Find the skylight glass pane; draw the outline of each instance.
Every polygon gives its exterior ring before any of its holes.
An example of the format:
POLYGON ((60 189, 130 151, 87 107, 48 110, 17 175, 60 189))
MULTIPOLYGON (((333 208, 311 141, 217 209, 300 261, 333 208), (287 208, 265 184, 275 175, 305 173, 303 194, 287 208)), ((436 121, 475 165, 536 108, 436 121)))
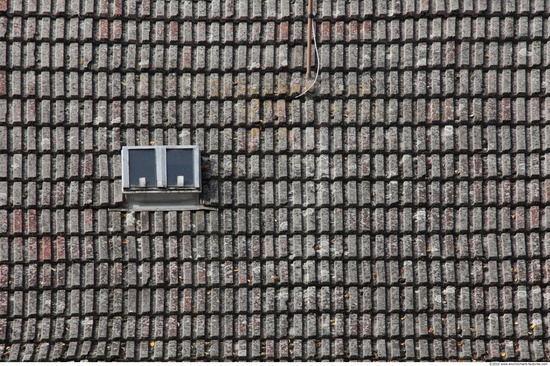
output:
POLYGON ((194 155, 194 151, 191 149, 168 149, 166 152, 166 160, 167 186, 178 186, 178 176, 183 176, 184 180, 184 187, 195 187, 194 155))
POLYGON ((157 187, 157 175, 156 170, 155 149, 131 149, 129 152, 129 183, 131 187, 140 187, 140 178, 145 178, 145 187, 157 187))

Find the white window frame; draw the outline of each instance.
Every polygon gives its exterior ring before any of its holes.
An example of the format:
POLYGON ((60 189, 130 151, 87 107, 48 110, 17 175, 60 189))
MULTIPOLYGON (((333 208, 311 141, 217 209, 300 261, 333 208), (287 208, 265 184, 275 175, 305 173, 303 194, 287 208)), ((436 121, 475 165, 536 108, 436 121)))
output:
POLYGON ((179 189, 186 190, 195 189, 200 189, 200 152, 198 146, 194 145, 168 145, 166 146, 126 146, 122 148, 122 181, 124 190, 130 190, 134 191, 139 190, 148 190, 155 189, 154 187, 140 187, 130 186, 129 181, 130 183, 129 150, 154 150, 155 154, 157 184, 155 185, 157 189, 179 189), (194 179, 193 186, 180 187, 176 186, 167 186, 166 150, 193 150, 194 174, 194 179))

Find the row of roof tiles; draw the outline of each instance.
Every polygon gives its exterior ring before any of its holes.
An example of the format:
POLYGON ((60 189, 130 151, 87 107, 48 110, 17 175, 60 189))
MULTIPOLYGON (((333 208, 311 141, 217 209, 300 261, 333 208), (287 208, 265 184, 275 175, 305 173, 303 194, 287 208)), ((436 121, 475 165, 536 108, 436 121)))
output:
MULTIPOLYGON (((92 77, 107 78, 109 72, 123 71, 124 77, 139 71, 139 75, 176 78, 175 72, 199 72, 198 78, 215 77, 219 79, 222 72, 232 75, 249 73, 251 79, 260 77, 260 72, 271 71, 264 78, 288 77, 286 73, 303 71, 306 45, 264 45, 213 46, 149 45, 116 45, 99 44, 27 43, 17 42, 13 43, 1 43, 0 66, 10 67, 11 73, 2 72, 2 78, 16 78, 23 71, 28 71, 23 75, 34 75, 76 78, 74 88, 78 88, 78 77, 86 77, 89 84, 93 81, 92 77)), ((434 76, 451 72, 460 77, 460 72, 480 73, 490 70, 490 75, 512 78, 525 78, 526 71, 539 72, 539 79, 545 75, 537 66, 548 66, 550 45, 537 40, 520 43, 450 42, 386 44, 319 44, 320 70, 334 72, 333 78, 341 77, 340 72, 350 75, 376 75, 373 71, 386 72, 407 70, 411 74, 426 74, 437 72, 434 76), (517 75, 507 69, 518 67, 517 75), (479 70, 466 71, 472 67, 479 70), (527 67, 536 69, 525 71, 527 67), (505 69, 497 72, 497 68, 505 69)), ((330 75, 326 74, 323 79, 329 79, 330 75)), ((93 84, 81 86, 92 88, 93 84)))
MULTIPOLYGON (((357 213, 356 209, 367 205, 372 208, 384 207, 388 208, 393 207, 410 209, 415 206, 420 206, 417 210, 436 208, 444 211, 446 215, 457 216, 462 227, 468 227, 467 217, 479 206, 486 206, 488 210, 498 209, 503 211, 500 226, 505 224, 506 211, 512 215, 516 212, 518 219, 513 226, 520 225, 526 218, 518 211, 525 210, 530 211, 549 203, 549 195, 550 181, 531 180, 527 183, 519 179, 515 181, 508 180, 501 182, 490 180, 485 185, 481 181, 465 182, 424 182, 414 185, 410 181, 344 182, 340 181, 304 182, 294 181, 270 182, 226 182, 219 184, 223 192, 218 198, 218 192, 211 192, 218 184, 210 184, 206 187, 208 191, 207 202, 223 207, 276 208, 286 209, 301 208, 304 215, 318 216, 326 214, 316 210, 329 207, 347 210, 346 215, 368 215, 368 211, 357 213), (514 206, 500 208, 501 205, 514 206)), ((121 188, 108 183, 96 183, 89 181, 68 183, 64 182, 23 183, 16 182, 10 184, 0 183, 3 189, 0 203, 0 207, 8 207, 15 209, 20 207, 33 208, 39 206, 45 209, 66 207, 73 208, 106 207, 120 202, 120 192, 121 188)), ((530 226, 546 225, 545 212, 541 209, 539 213, 531 212, 528 216, 533 219, 530 226)), ((36 210, 25 211, 25 215, 36 215, 36 210)), ((504 226, 511 228, 510 220, 504 226)), ((15 212, 21 217, 21 211, 15 212)), ((120 185, 120 181, 113 183, 120 185)), ((406 215, 411 212, 400 213, 406 215)))
MULTIPOLYGON (((191 316, 195 321, 208 315, 206 320, 215 322, 220 317, 227 320, 238 317, 282 317, 279 329, 264 330, 261 334, 248 334, 249 328, 234 334, 231 328, 221 330, 215 326, 207 330, 198 323, 196 328, 178 327, 179 334, 174 334, 174 329, 162 332, 136 334, 132 332, 123 339, 173 339, 180 335, 181 339, 198 338, 215 339, 219 338, 274 337, 277 331, 281 338, 300 338, 304 339, 332 337, 337 338, 353 332, 357 325, 348 323, 359 317, 374 317, 374 323, 367 326, 362 335, 371 339, 390 338, 427 337, 460 337, 459 339, 487 339, 503 337, 518 339, 541 339, 547 331, 542 323, 548 321, 548 316, 541 312, 547 304, 541 305, 541 288, 534 288, 528 291, 521 287, 519 293, 524 295, 514 297, 509 287, 500 292, 502 298, 493 300, 489 297, 498 295, 496 288, 491 287, 485 292, 481 287, 472 290, 463 287, 455 298, 455 289, 435 287, 431 289, 421 286, 415 288, 405 287, 401 292, 395 287, 390 291, 380 287, 373 294, 369 288, 347 287, 333 287, 331 291, 328 286, 320 288, 268 288, 238 289, 202 288, 182 290, 158 288, 136 289, 73 289, 55 291, 47 290, 23 292, 11 291, 8 299, 3 296, 7 292, 0 292, 0 300, 20 301, 22 305, 9 316, 14 328, 6 329, 0 324, 0 335, 7 336, 15 343, 22 341, 20 323, 24 314, 26 323, 34 323, 37 317, 72 323, 68 317, 89 316, 109 317, 109 323, 124 313, 124 325, 131 327, 133 317, 137 315, 144 321, 150 318, 178 317, 180 321, 191 316), (317 318, 320 324, 312 327, 293 324, 292 319, 317 318), (512 305, 506 306, 506 310, 486 310, 499 308, 499 301, 520 304, 520 309, 513 309, 512 305), (532 295, 539 304, 527 314, 527 299, 532 295), (388 330, 381 322, 395 317, 400 320, 388 330), (454 316, 466 318, 459 327, 453 321, 454 316), (428 310, 428 301, 445 304, 428 310), (392 310, 378 309, 390 301, 392 310), (470 306, 481 311, 468 313, 470 306), (332 302, 329 296, 341 296, 332 302), (369 296, 375 298, 371 305, 369 296), (344 321, 349 328, 344 330, 344 321), (401 302, 394 302, 401 297, 401 302)), ((61 337, 46 333, 38 335, 32 333, 35 329, 28 329, 27 342, 57 340, 90 339, 92 335, 71 325, 69 332, 63 332, 61 337)), ((114 329, 95 329, 95 332, 108 332, 114 329)), ((116 334, 110 339, 117 340, 121 334, 116 334)), ((94 334, 100 339, 106 336, 94 334)))
MULTIPOLYGON (((501 156, 494 154, 444 154, 430 153, 413 157, 409 154, 353 154, 317 155, 312 154, 288 156, 263 155, 207 156, 203 168, 208 178, 204 183, 211 186, 217 196, 217 186, 224 184, 223 190, 229 189, 231 195, 231 183, 240 191, 253 190, 278 187, 287 190, 287 186, 303 187, 307 192, 323 191, 325 186, 336 179, 338 186, 345 186, 353 202, 357 190, 369 189, 374 180, 378 180, 381 187, 386 186, 388 190, 396 193, 392 200, 394 204, 402 203, 398 191, 426 191, 426 185, 449 183, 444 192, 454 193, 456 184, 458 196, 469 197, 462 190, 482 179, 507 179, 499 186, 500 192, 514 191, 508 185, 529 176, 530 182, 517 187, 516 193, 520 199, 525 197, 525 185, 529 192, 529 203, 536 202, 541 196, 545 199, 550 158, 544 157, 541 165, 540 155, 519 153, 501 156), (238 182, 244 179, 253 179, 252 185, 238 182), (459 181, 466 178, 470 181, 459 185, 459 181), (420 183, 409 182, 414 179, 422 179, 420 183), (407 181, 398 184, 399 178, 407 181)), ((17 154, 10 156, 4 154, 0 155, 1 178, 17 182, 23 180, 32 179, 36 181, 68 184, 71 180, 89 191, 93 190, 92 181, 101 180, 95 188, 105 185, 105 191, 112 190, 116 196, 113 204, 118 203, 118 191, 109 182, 120 178, 121 171, 120 156, 110 162, 107 154, 94 155, 90 153, 81 155, 45 154, 40 156, 17 154)), ((47 196, 51 188, 51 183, 34 187, 47 196)), ((487 191, 495 191, 492 200, 497 198, 494 182, 490 182, 487 191)), ((23 186, 11 184, 12 188, 23 186)), ((520 204, 526 201, 514 202, 520 204)))
MULTIPOLYGON (((86 359, 97 360, 184 360, 190 361, 203 360, 237 361, 242 360, 297 360, 331 360, 335 361, 354 360, 470 360, 543 360, 546 356, 544 350, 550 347, 549 342, 538 339, 531 340, 527 339, 501 341, 497 340, 467 339, 461 340, 437 338, 425 339, 382 339, 374 340, 354 337, 346 338, 342 337, 333 339, 325 338, 304 340, 300 339, 256 339, 252 340, 212 339, 199 340, 113 341, 68 341, 16 344, 10 346, 0 345, 0 352, 3 352, 3 359, 13 361, 41 361, 86 359)), ((48 331, 53 325, 51 319, 41 320, 48 331)), ((108 321, 100 316, 95 322, 102 325, 108 321)), ((94 318, 89 317, 82 320, 93 326, 94 318)), ((176 319, 170 318, 171 323, 179 323, 176 319)), ((275 322, 268 318, 269 324, 274 326, 275 322)), ((187 323, 193 320, 185 318, 187 323)))
MULTIPOLYGON (((56 125, 73 126, 81 125, 118 127, 121 123, 125 130, 122 137, 128 145, 141 144, 166 140, 173 142, 190 138, 191 132, 180 129, 192 126, 202 131, 199 127, 230 128, 248 127, 259 141, 262 135, 258 130, 268 127, 286 125, 283 127, 324 126, 392 126, 430 124, 461 125, 484 124, 521 124, 539 122, 550 115, 550 99, 536 96, 529 98, 520 97, 510 98, 468 98, 467 93, 461 99, 419 98, 401 100, 396 96, 386 100, 381 98, 371 99, 368 94, 361 98, 346 97, 343 91, 331 92, 330 83, 324 83, 323 100, 276 100, 246 99, 243 93, 239 101, 229 92, 225 99, 208 101, 202 100, 161 100, 162 93, 154 100, 114 100, 108 104, 107 99, 95 101, 85 100, 14 99, 10 100, 0 99, 0 122, 9 125, 30 124, 44 126, 56 125), (144 128, 135 129, 136 125, 144 128)), ((194 93, 186 93, 188 99, 208 97, 203 86, 194 93)), ((298 78, 294 95, 301 90, 301 83, 298 78)), ((285 96, 288 92, 287 85, 283 88, 285 96)), ((248 89, 244 83, 242 90, 248 89)))
MULTIPOLYGON (((516 205, 512 208, 485 207, 439 208, 419 209, 394 207, 386 209, 380 207, 371 209, 365 208, 337 207, 333 209, 325 208, 280 208, 274 209, 269 207, 245 209, 225 210, 221 214, 208 214, 208 230, 213 233, 231 233, 235 235, 278 234, 300 235, 327 234, 403 234, 428 234, 435 231, 445 234, 488 233, 500 233, 525 239, 525 231, 545 230, 550 227, 549 209, 542 210, 538 203, 534 205, 516 205)), ((5 210, 0 210, 0 222, 3 226, 0 232, 9 235, 63 234, 72 235, 112 234, 124 231, 134 232, 134 227, 123 225, 120 217, 109 215, 106 209, 100 209, 95 213, 90 209, 82 211, 75 209, 48 209, 24 211, 15 208, 10 214, 5 210)), ((540 237, 540 235, 529 235, 530 241, 540 237)))
MULTIPOLYGON (((397 191, 405 189, 422 189, 423 185, 449 183, 451 188, 455 183, 458 187, 457 194, 466 197, 462 193, 462 188, 466 182, 459 186, 459 179, 468 178, 470 186, 475 180, 488 179, 506 179, 500 188, 504 193, 508 188, 508 181, 513 183, 528 176, 531 181, 517 188, 517 192, 525 191, 524 185, 528 186, 531 200, 540 199, 539 188, 543 193, 547 184, 544 180, 548 177, 548 156, 535 154, 518 153, 501 156, 494 154, 454 154, 450 152, 440 155, 436 152, 422 153, 413 156, 409 154, 336 154, 332 156, 325 154, 315 155, 311 153, 305 155, 297 154, 291 157, 268 155, 204 156, 203 170, 207 178, 206 183, 222 184, 219 179, 232 181, 237 187, 243 184, 239 180, 248 178, 254 181, 250 188, 261 183, 263 187, 266 180, 292 185, 303 185, 307 190, 322 189, 323 182, 337 180, 339 185, 346 184, 351 191, 353 184, 364 185, 375 180, 396 185, 388 188, 397 191), (391 182, 398 179, 410 180, 421 179, 421 185, 406 181, 400 185, 391 182)), ((39 182, 64 182, 71 180, 85 184, 89 181, 100 179, 119 179, 121 172, 120 157, 109 162, 109 156, 104 153, 97 156, 90 154, 57 154, 53 156, 47 153, 39 155, 5 154, 0 155, 1 178, 9 178, 13 181, 32 179, 39 182)), ((490 181, 489 192, 493 188, 490 181)), ((452 187, 449 192, 455 192, 452 187)), ((401 202, 396 198, 395 203, 401 202)))
MULTIPOLYGON (((291 21, 262 21, 248 22, 238 21, 224 22, 160 19, 155 21, 148 18, 139 21, 131 20, 125 22, 118 20, 97 19, 83 16, 76 18, 57 18, 25 16, 3 17, 0 21, 0 37, 10 41, 74 42, 99 41, 146 44, 217 44, 222 43, 226 45, 244 44, 303 43, 306 38, 306 29, 304 19, 298 18, 291 21)), ((531 41, 545 39, 550 31, 550 23, 546 16, 525 16, 500 18, 499 15, 446 17, 426 18, 367 19, 341 20, 319 20, 316 25, 319 42, 395 42, 450 41, 459 39, 464 42, 472 40, 487 41, 527 40, 531 41)))
MULTIPOLYGON (((246 291, 256 286, 337 286, 379 286, 374 289, 362 288, 366 292, 361 310, 355 305, 351 310, 372 311, 371 301, 376 302, 375 311, 413 311, 428 310, 428 302, 432 310, 455 311, 455 285, 460 287, 459 301, 463 304, 460 311, 505 310, 523 311, 541 309, 543 301, 547 305, 548 289, 542 288, 546 293, 543 297, 539 284, 549 280, 550 260, 538 259, 462 260, 456 265, 456 257, 450 257, 446 260, 419 258, 401 261, 384 259, 352 260, 308 258, 289 260, 278 260, 255 258, 236 259, 232 254, 230 260, 211 259, 207 262, 199 260, 179 262, 162 258, 158 261, 124 262, 122 258, 106 262, 98 260, 84 262, 44 261, 21 264, 13 259, 10 265, 0 265, 1 279, 0 290, 5 289, 12 295, 14 290, 24 290, 30 287, 35 290, 62 289, 96 289, 110 287, 136 288, 146 291, 157 288, 171 288, 176 291, 185 288, 193 292, 205 286, 213 291, 220 291, 220 287, 243 292, 246 307, 246 291), (505 301, 500 306, 495 298, 497 309, 483 303, 484 287, 472 289, 474 299, 481 298, 481 303, 471 306, 468 286, 498 286, 505 286, 499 296, 524 297, 516 301, 505 301), (438 286, 447 286, 447 293, 452 287, 452 296, 446 296, 445 306, 424 294, 414 300, 424 305, 413 307, 413 286, 429 286, 433 296, 442 292, 438 286), (525 286, 532 289, 532 294, 527 297, 525 286), (372 296, 371 290, 384 296, 372 296), (386 291, 391 294, 386 305, 386 291), (409 305, 404 306, 401 301, 406 301, 409 305)), ((255 307, 254 311, 271 311, 267 305, 264 309, 255 307)), ((9 315, 18 316, 23 314, 11 314, 17 307, 12 307, 9 315)), ((125 254, 123 248, 119 248, 120 254, 125 254)), ((127 306, 137 306, 133 301, 127 306)), ((291 311, 301 311, 300 306, 291 311)), ((156 307, 155 312, 165 311, 156 307)), ((178 311, 177 307, 169 311, 178 311)), ((489 293, 487 299, 494 295, 489 293)))
MULTIPOLYGON (((262 208, 262 215, 275 214, 265 209, 276 208, 275 215, 286 215, 288 209, 302 209, 291 213, 297 223, 302 223, 300 212, 305 216, 311 216, 305 222, 314 229, 317 220, 330 214, 321 209, 332 207, 343 211, 346 216, 359 217, 370 222, 371 211, 363 206, 368 205, 373 208, 387 208, 386 214, 393 216, 407 215, 412 212, 393 213, 389 208, 406 209, 420 205, 416 210, 437 209, 446 217, 446 226, 468 229, 468 217, 472 214, 482 217, 476 210, 483 205, 490 211, 500 209, 502 217, 491 222, 489 227, 514 228, 546 226, 546 213, 538 207, 549 202, 548 180, 542 182, 534 179, 527 183, 521 180, 514 181, 490 181, 484 186, 481 181, 467 182, 422 182, 415 185, 408 181, 366 182, 301 182, 297 181, 265 182, 237 182, 211 183, 206 185, 206 202, 216 206, 262 208), (506 220, 507 212, 517 220, 506 220), (512 206, 500 208, 499 205, 512 206), (218 188, 222 189, 222 193, 217 192, 218 188)), ((32 208, 38 205, 47 210, 51 208, 104 207, 115 205, 121 202, 120 181, 110 184, 106 182, 98 183, 86 182, 49 182, 24 184, 17 182, 9 184, 2 182, 1 186, 4 190, 0 201, 1 207, 17 208, 22 206, 32 208)), ((435 211, 427 215, 438 222, 439 211, 435 211)), ((37 216, 35 209, 24 214, 37 216)), ((78 217, 84 213, 76 213, 75 222, 80 222, 78 217)), ((239 213, 239 217, 247 217, 250 213, 239 213)), ((22 217, 22 211, 16 211, 17 217, 22 217)), ((2 217, 7 218, 7 212, 2 210, 2 217)), ((252 219, 256 220, 258 213, 254 212, 252 219)), ((355 227, 355 222, 347 224, 355 227)), ((8 231, 8 227, 4 227, 2 231, 8 231)))
MULTIPOLYGON (((258 71, 249 73, 208 74, 172 73, 108 72, 74 71, 70 72, 53 71, 19 70, 0 74, 0 95, 15 98, 12 109, 21 108, 22 102, 19 97, 62 100, 89 99, 117 101, 124 100, 147 101, 154 105, 154 100, 179 99, 192 99, 225 100, 280 97, 296 97, 303 88, 310 85, 300 72, 262 73, 258 71)), ((337 72, 332 75, 321 71, 314 93, 316 97, 362 98, 433 97, 430 103, 445 103, 445 107, 454 107, 455 102, 452 98, 468 97, 473 98, 492 98, 494 113, 499 111, 496 98, 546 96, 550 81, 550 73, 538 69, 500 70, 393 70, 365 72, 337 72)), ((37 104, 33 98, 24 102, 37 104)), ((166 103, 157 103, 160 107, 166 103)))
MULTIPOLYGON (((37 126, 23 125, 0 126, 0 151, 9 153, 11 159, 23 159, 22 153, 27 153, 25 159, 39 159, 48 155, 55 159, 56 155, 77 156, 81 159, 89 155, 99 155, 119 152, 123 145, 178 145, 197 144, 205 154, 232 153, 240 161, 239 155, 259 156, 253 159, 265 159, 275 152, 280 156, 290 155, 305 158, 329 153, 342 154, 349 159, 361 160, 366 153, 373 158, 378 154, 396 155, 401 159, 406 159, 409 153, 419 153, 413 157, 418 158, 427 153, 446 155, 451 154, 463 164, 470 165, 478 162, 471 157, 478 154, 486 159, 495 152, 504 153, 496 160, 501 164, 510 164, 504 156, 511 154, 512 159, 523 153, 536 158, 528 163, 533 167, 540 164, 543 176, 549 173, 545 165, 546 154, 550 149, 550 125, 539 124, 517 125, 492 124, 476 125, 405 125, 384 127, 379 125, 368 126, 339 126, 273 127, 259 124, 251 127, 217 126, 178 129, 171 127, 165 129, 160 126, 149 129, 147 125, 135 128, 110 121, 110 128, 102 126, 57 126, 41 125, 37 126), (461 161, 461 155, 468 156, 468 162, 461 161), (143 138, 143 130, 152 133, 143 138)), ((0 173, 5 177, 10 173, 2 169, 0 173)), ((541 175, 533 171, 532 177, 541 175)))
MULTIPOLYGON (((107 0, 88 1, 72 0, 57 2, 49 0, 34 0, 26 2, 3 0, 0 4, 0 12, 9 11, 10 14, 34 14, 54 16, 69 16, 74 15, 116 18, 169 18, 223 20, 230 19, 240 19, 248 21, 256 19, 272 20, 293 17, 305 16, 307 3, 305 0, 275 0, 257 1, 241 0, 223 1, 219 0, 177 1, 156 0, 148 1, 131 0, 111 2, 107 0)), ((504 15, 529 14, 543 13, 547 7, 546 0, 535 0, 518 2, 514 1, 488 0, 479 1, 467 0, 430 0, 426 1, 410 0, 393 0, 389 2, 332 0, 318 0, 315 11, 321 19, 350 19, 367 16, 388 17, 419 15, 479 14, 504 15)))
MULTIPOLYGON (((142 214, 141 219, 117 229, 128 233, 123 235, 115 233, 110 237, 106 236, 107 228, 100 227, 106 220, 98 218, 98 232, 88 232, 81 236, 51 236, 5 237, 0 240, 0 264, 49 263, 107 263, 134 262, 171 260, 186 261, 205 261, 236 260, 226 265, 244 268, 239 276, 246 275, 247 262, 255 268, 263 263, 258 261, 293 261, 320 259, 332 259, 352 264, 355 272, 359 262, 367 271, 373 263, 366 260, 378 261, 375 272, 380 274, 372 281, 384 285, 387 278, 390 284, 407 283, 429 284, 428 280, 440 285, 442 260, 448 277, 453 274, 453 260, 469 260, 458 266, 464 279, 468 276, 469 266, 477 269, 480 261, 484 262, 483 271, 487 271, 488 284, 506 283, 517 278, 522 283, 527 280, 538 279, 547 280, 550 275, 550 263, 547 258, 550 253, 549 234, 540 234, 536 231, 525 233, 473 233, 469 236, 465 234, 420 234, 412 235, 404 233, 400 238, 393 234, 366 234, 356 235, 333 234, 257 235, 216 234, 214 229, 211 235, 201 235, 202 230, 173 215, 163 218, 150 227, 146 227, 148 218, 142 214), (415 265, 414 274, 410 273, 411 267, 413 258, 415 265), (167 238, 157 237, 159 232, 166 233, 167 238), (384 262, 390 272, 386 278, 384 262), (427 265, 433 275, 427 276, 427 265)), ((214 219, 207 218, 211 220, 198 226, 215 226, 214 219)), ((275 278, 265 278, 270 283, 275 283, 275 278)), ((347 278, 345 273, 340 273, 338 278, 347 278)), ((361 281, 370 281, 367 274, 361 281)), ((9 266, 2 266, 2 270, 9 270, 9 266)), ((480 270, 475 276, 482 276, 480 270)))
MULTIPOLYGON (((87 340, 93 338, 105 339, 105 333, 113 332, 112 340, 120 340, 122 336, 125 340, 145 339, 160 340, 180 337, 180 341, 191 337, 204 340, 251 337, 256 338, 297 339, 300 334, 296 332, 303 329, 304 339, 332 337, 336 338, 348 336, 354 338, 360 333, 365 339, 408 338, 416 336, 420 339, 436 339, 440 337, 459 337, 464 340, 484 340, 497 338, 500 332, 515 339, 540 340, 544 331, 541 324, 547 317, 537 312, 530 316, 525 313, 483 314, 425 313, 415 318, 411 313, 365 314, 349 313, 347 320, 350 329, 343 330, 345 320, 339 311, 321 311, 317 314, 310 312, 289 314, 227 314, 216 312, 206 319, 202 311, 187 311, 183 314, 167 313, 165 317, 158 312, 149 316, 136 316, 136 309, 121 302, 124 297, 134 301, 143 298, 163 307, 165 294, 169 298, 168 303, 178 299, 171 290, 158 289, 151 291, 128 290, 127 294, 116 288, 110 295, 108 289, 98 290, 75 290, 55 292, 52 303, 56 306, 55 297, 59 301, 70 299, 71 315, 58 319, 45 318, 42 324, 33 317, 29 318, 27 332, 21 332, 21 321, 19 317, 13 319, 14 327, 9 334, 18 344, 23 334, 30 336, 29 341, 43 341, 51 337, 56 341, 87 340), (63 323, 66 331, 59 334, 60 329, 53 330, 45 328, 46 335, 39 332, 48 322, 63 323), (110 296, 120 302, 119 308, 108 309, 107 300, 110 296), (391 322, 390 334, 384 334, 384 321, 391 322), (121 320, 119 315, 123 307, 130 312, 121 320), (266 329, 275 320, 280 329, 266 329), (190 321, 197 324, 195 328, 183 326, 190 321), (102 298, 101 304, 93 304, 94 297, 102 298), (259 320, 266 322, 265 327, 257 328, 259 320), (98 329, 105 321, 108 325, 108 329, 98 329), (234 329, 235 323, 245 323, 238 329, 234 329), (173 328, 175 319, 181 324, 173 328), (107 311, 114 311, 107 319, 107 311), (91 315, 92 310, 98 313, 95 317, 91 315), (519 320, 526 325, 518 327, 519 320), (90 319, 92 324, 86 324, 90 319)), ((221 296, 230 301, 234 294, 225 290, 207 295, 203 288, 193 295, 200 297, 205 304, 199 307, 212 306, 213 299, 221 296)), ((269 287, 266 292, 254 291, 255 302, 262 302, 262 296, 267 296, 268 301, 275 301, 275 296, 288 296, 288 292, 276 291, 269 287)), ((30 292, 27 301, 48 301, 52 296, 49 290, 38 295, 30 292)), ((358 293, 357 288, 348 288, 349 294, 358 293)), ((184 293, 180 295, 191 301, 191 297, 184 293)), ((142 307, 150 307, 154 304, 142 303, 142 307)), ((189 303, 189 308, 196 306, 189 303)))

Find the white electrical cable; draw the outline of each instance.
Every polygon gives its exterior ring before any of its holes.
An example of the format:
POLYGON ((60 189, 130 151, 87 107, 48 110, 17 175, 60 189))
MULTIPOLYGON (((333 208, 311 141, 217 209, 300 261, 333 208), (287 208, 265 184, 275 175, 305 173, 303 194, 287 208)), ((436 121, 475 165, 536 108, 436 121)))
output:
POLYGON ((314 22, 314 26, 313 37, 314 44, 316 57, 317 61, 317 69, 315 78, 311 85, 303 92, 295 98, 295 99, 299 98, 304 95, 309 91, 310 91, 312 87, 316 84, 319 75, 320 69, 320 59, 319 52, 316 39, 316 31, 315 33, 316 26, 316 22, 314 22))

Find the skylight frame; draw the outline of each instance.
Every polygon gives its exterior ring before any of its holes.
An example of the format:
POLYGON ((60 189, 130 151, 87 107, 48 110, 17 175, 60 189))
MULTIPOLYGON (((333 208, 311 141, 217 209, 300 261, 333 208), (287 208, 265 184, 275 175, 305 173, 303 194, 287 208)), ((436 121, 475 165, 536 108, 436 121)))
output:
POLYGON ((200 152, 198 146, 194 145, 165 145, 161 146, 124 146, 122 149, 122 184, 124 192, 145 191, 154 191, 177 190, 187 191, 191 190, 196 191, 201 191, 200 156, 200 152), (194 177, 192 186, 168 186, 167 181, 167 165, 166 154, 167 150, 193 150, 193 163, 194 177), (156 186, 142 187, 130 185, 130 161, 129 156, 131 150, 152 150, 155 152, 156 172, 156 186))

